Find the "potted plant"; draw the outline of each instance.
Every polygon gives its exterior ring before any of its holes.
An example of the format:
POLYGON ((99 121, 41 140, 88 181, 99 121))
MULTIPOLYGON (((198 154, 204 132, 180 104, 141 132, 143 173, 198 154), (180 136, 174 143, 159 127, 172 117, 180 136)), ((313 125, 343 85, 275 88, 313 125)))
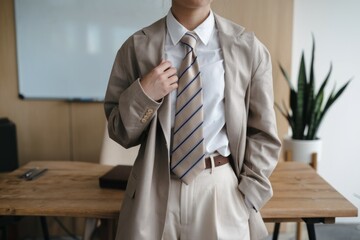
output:
POLYGON ((290 91, 289 108, 283 101, 281 106, 275 102, 276 107, 287 120, 292 131, 292 136, 284 138, 284 151, 291 151, 292 160, 298 161, 309 162, 313 153, 318 153, 318 160, 321 152, 321 141, 317 135, 318 130, 323 120, 325 115, 333 104, 341 95, 349 84, 351 79, 348 81, 336 91, 334 87, 326 100, 325 93, 325 88, 328 83, 332 70, 332 64, 317 93, 315 89, 314 59, 315 55, 315 41, 313 36, 313 42, 310 69, 309 73, 307 76, 304 53, 302 53, 298 75, 297 86, 296 90, 284 68, 280 65, 281 72, 288 84, 290 91))

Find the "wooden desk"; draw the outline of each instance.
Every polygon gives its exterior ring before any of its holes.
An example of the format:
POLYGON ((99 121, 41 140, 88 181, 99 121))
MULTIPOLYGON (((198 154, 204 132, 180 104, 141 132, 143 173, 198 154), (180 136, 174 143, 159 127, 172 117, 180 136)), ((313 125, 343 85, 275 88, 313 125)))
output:
MULTIPOLYGON (((105 224, 114 229, 113 222, 117 220, 122 201, 124 195, 123 191, 107 189, 100 189, 97 178, 112 168, 111 166, 82 162, 38 161, 29 163, 12 173, 0 175, 0 215, 37 216, 65 216, 103 219, 105 224), (40 177, 31 181, 27 181, 17 177, 27 170, 35 167, 48 168, 48 171, 40 177)), ((110 236, 113 231, 109 231, 107 238, 113 240, 115 236, 110 236)))
MULTIPOLYGON (((52 162, 40 161, 29 163, 12 173, 0 175, 0 215, 39 216, 64 216, 98 218, 112 220, 117 220, 124 193, 123 191, 98 188, 98 178, 112 167, 98 164, 79 162, 52 162), (34 181, 25 181, 17 177, 26 170, 34 167, 45 167, 49 169, 44 175, 34 181)), ((268 222, 284 222, 305 220, 311 225, 316 222, 333 223, 336 217, 357 217, 357 209, 323 179, 309 165, 293 162, 279 163, 271 178, 274 190, 274 196, 261 211, 264 220, 268 222)))
MULTIPOLYGON (((314 223, 334 223, 336 217, 356 217, 358 213, 357 208, 346 199, 321 177, 317 173, 310 165, 296 162, 288 162, 284 163, 279 163, 274 172, 270 178, 274 192, 274 196, 261 211, 264 221, 269 222, 296 222, 303 221, 307 224, 309 239, 316 239, 314 225, 314 223)), ((277 237, 272 238, 277 240, 277 237)))

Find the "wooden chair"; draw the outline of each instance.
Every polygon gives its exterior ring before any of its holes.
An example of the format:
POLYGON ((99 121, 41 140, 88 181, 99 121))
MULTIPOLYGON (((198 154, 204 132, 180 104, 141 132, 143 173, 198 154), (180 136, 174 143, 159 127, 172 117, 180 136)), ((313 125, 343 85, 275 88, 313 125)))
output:
MULTIPOLYGON (((113 166, 121 164, 122 165, 133 165, 139 149, 139 146, 134 147, 129 149, 124 148, 110 138, 108 132, 107 127, 107 123, 106 123, 103 142, 99 160, 100 164, 109 165, 113 166)), ((102 223, 99 219, 91 218, 87 218, 85 222, 85 226, 83 236, 83 240, 89 240, 93 239, 96 234, 96 231, 101 231, 101 227, 102 223)), ((102 227, 105 228, 107 227, 102 227)))
MULTIPOLYGON (((312 153, 311 158, 309 165, 316 170, 317 170, 318 161, 317 157, 317 153, 312 153)), ((273 240, 277 240, 280 228, 280 223, 275 223, 273 234, 273 240)), ((297 222, 296 238, 297 240, 301 240, 301 235, 302 231, 301 230, 302 226, 302 222, 297 222)), ((292 155, 291 151, 285 151, 284 157, 284 161, 292 161, 292 155)))

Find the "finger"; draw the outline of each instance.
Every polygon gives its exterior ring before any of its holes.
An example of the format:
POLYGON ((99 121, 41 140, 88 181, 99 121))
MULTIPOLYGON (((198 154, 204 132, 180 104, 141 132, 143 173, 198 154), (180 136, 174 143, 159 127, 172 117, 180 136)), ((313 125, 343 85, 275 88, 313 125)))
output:
POLYGON ((166 59, 162 59, 159 65, 160 65, 167 61, 166 59))
POLYGON ((176 82, 172 84, 169 86, 169 92, 171 92, 177 89, 178 87, 178 83, 176 82))
POLYGON ((161 64, 156 67, 160 72, 163 72, 167 69, 171 67, 171 63, 169 61, 165 60, 166 61, 159 63, 161 64))
POLYGON ((176 75, 171 77, 168 79, 168 81, 170 84, 171 85, 176 83, 177 85, 178 81, 178 77, 176 75))
POLYGON ((163 73, 165 73, 167 77, 171 77, 177 74, 177 69, 173 67, 172 67, 168 69, 163 73))

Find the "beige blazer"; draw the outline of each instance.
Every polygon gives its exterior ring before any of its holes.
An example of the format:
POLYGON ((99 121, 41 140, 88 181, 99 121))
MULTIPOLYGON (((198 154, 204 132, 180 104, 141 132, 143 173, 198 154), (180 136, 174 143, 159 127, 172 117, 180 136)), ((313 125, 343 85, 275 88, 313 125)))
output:
MULTIPOLYGON (((170 172, 169 171, 169 154, 171 126, 170 121, 170 103, 168 95, 159 103, 153 101, 147 97, 142 90, 138 80, 159 64, 164 57, 164 42, 166 34, 166 22, 164 18, 143 29, 129 38, 118 51, 111 74, 105 98, 105 110, 108 121, 108 128, 110 137, 126 148, 141 144, 128 184, 120 215, 116 239, 135 240, 141 239, 160 240, 163 233, 168 201, 170 172)), ((250 201, 256 209, 260 209, 272 197, 272 189, 268 178, 276 165, 281 144, 278 138, 273 103, 272 71, 270 55, 266 49, 252 33, 245 32, 244 28, 216 15, 215 19, 223 52, 225 72, 225 112, 226 126, 233 162, 233 166, 239 181, 238 188, 250 201)), ((266 236, 267 232, 259 212, 250 209, 249 223, 251 239, 260 239, 266 236)))

